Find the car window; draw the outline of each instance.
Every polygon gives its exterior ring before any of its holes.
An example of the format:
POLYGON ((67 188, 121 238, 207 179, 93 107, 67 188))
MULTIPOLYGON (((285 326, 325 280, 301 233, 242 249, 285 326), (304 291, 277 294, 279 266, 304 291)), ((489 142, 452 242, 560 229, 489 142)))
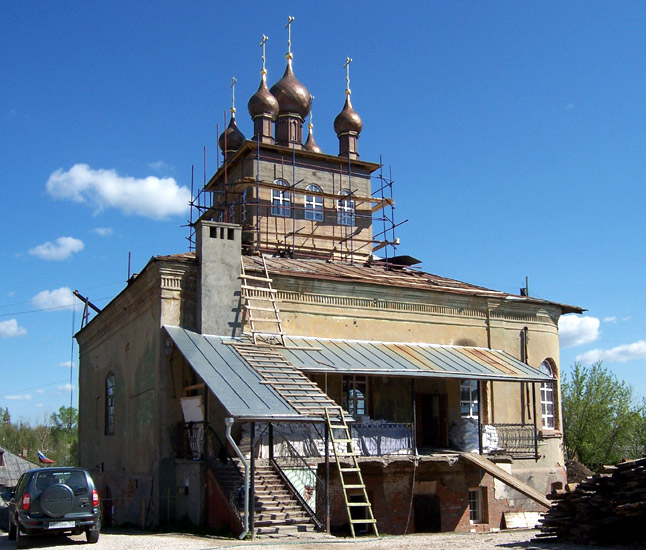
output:
POLYGON ((88 490, 86 477, 83 471, 45 471, 38 474, 36 481, 36 489, 43 490, 53 485, 58 484, 64 484, 69 486, 75 494, 82 494, 88 490))

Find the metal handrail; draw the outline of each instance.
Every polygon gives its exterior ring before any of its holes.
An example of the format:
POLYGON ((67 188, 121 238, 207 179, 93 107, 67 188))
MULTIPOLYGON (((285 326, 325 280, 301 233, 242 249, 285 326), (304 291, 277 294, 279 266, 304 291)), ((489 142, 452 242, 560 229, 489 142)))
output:
POLYGON ((289 450, 289 456, 274 457, 270 460, 279 474, 286 484, 290 491, 297 499, 314 522, 319 530, 323 530, 326 523, 326 508, 324 500, 325 488, 325 482, 320 478, 316 472, 292 445, 286 437, 278 430, 274 429, 274 437, 280 437, 289 450), (297 487, 286 471, 286 469, 290 469, 292 473, 305 471, 309 473, 307 479, 300 478, 302 482, 298 483, 301 487, 297 487), (303 493, 313 491, 315 498, 315 510, 310 504, 312 494, 308 495, 303 493), (315 487, 308 483, 311 479, 315 480, 315 487))
POLYGON ((495 429, 497 437, 497 448, 489 452, 489 454, 506 454, 516 458, 537 458, 536 446, 537 442, 535 428, 533 424, 498 423, 496 424, 487 424, 495 429))

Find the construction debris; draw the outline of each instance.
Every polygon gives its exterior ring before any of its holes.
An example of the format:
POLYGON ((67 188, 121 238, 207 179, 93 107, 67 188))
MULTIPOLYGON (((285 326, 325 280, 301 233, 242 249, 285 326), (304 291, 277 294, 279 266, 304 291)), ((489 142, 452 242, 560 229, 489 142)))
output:
POLYGON ((601 472, 592 476, 578 484, 568 484, 565 489, 556 491, 548 497, 554 502, 541 521, 541 532, 537 536, 544 540, 556 539, 591 545, 628 544, 646 541, 646 458, 623 462, 613 466, 605 466, 601 472))

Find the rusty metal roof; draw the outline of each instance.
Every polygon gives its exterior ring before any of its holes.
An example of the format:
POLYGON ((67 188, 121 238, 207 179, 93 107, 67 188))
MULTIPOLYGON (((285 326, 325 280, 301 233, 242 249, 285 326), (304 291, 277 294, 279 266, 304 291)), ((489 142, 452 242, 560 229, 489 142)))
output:
POLYGON ((369 341, 285 336, 286 348, 276 348, 291 364, 304 371, 323 373, 355 374, 391 376, 454 378, 484 380, 534 381, 549 381, 551 378, 532 367, 516 359, 507 352, 483 348, 425 344, 369 341))
MULTIPOLYGON (((465 295, 497 298, 503 300, 541 304, 551 304, 561 307, 564 313, 583 313, 583 308, 535 298, 511 294, 428 273, 408 267, 387 265, 381 262, 363 265, 314 259, 264 258, 270 274, 303 278, 322 279, 421 289, 465 295)), ((261 258, 253 256, 243 256, 246 271, 263 270, 261 258)))

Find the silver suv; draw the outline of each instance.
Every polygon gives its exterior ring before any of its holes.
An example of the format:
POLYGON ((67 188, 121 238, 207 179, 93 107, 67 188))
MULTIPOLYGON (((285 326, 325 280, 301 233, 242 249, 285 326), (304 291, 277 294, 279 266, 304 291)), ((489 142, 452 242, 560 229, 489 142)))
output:
POLYGON ((65 533, 78 534, 85 532, 88 543, 95 543, 99 540, 100 524, 100 516, 99 497, 90 474, 85 469, 50 467, 27 471, 21 477, 9 501, 8 539, 16 541, 16 548, 27 548, 28 536, 43 533, 65 533))

